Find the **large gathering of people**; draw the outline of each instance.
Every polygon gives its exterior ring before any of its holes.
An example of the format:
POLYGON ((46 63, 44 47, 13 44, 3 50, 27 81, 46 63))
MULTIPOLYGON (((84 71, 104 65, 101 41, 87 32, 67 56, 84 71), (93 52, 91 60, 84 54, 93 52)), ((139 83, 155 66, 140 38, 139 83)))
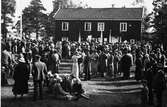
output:
POLYGON ((160 45, 156 45, 151 42, 145 41, 133 43, 128 42, 108 43, 106 42, 102 44, 96 41, 86 41, 79 43, 80 42, 66 41, 59 42, 47 41, 27 40, 9 39, 7 40, 2 40, 2 49, 1 53, 2 57, 2 65, 1 69, 2 73, 2 86, 7 85, 8 83, 7 78, 13 77, 15 82, 13 88, 13 93, 15 97, 20 94, 22 96, 28 92, 28 81, 31 74, 32 74, 34 85, 34 100, 37 100, 38 92, 40 99, 43 99, 43 87, 45 83, 48 88, 57 98, 70 99, 77 99, 83 97, 88 98, 84 93, 81 82, 82 80, 86 81, 96 77, 109 78, 113 81, 119 77, 122 79, 131 79, 131 73, 135 73, 135 80, 139 82, 144 83, 144 88, 148 88, 148 101, 146 97, 145 101, 149 104, 154 104, 154 94, 157 99, 157 106, 162 107, 162 98, 163 92, 166 87, 165 75, 166 67, 166 61, 167 51, 160 45), (59 71, 59 65, 62 59, 69 59, 73 61, 71 74, 68 76, 60 76, 59 71))

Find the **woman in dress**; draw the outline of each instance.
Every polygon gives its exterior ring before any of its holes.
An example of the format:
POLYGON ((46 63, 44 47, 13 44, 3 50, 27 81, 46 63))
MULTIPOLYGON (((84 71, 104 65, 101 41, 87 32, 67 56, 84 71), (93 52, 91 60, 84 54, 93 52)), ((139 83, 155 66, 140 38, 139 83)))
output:
POLYGON ((83 56, 79 55, 77 51, 75 51, 74 55, 72 57, 73 64, 72 67, 72 75, 77 78, 79 78, 79 70, 78 59, 83 56))
POLYGON ((15 68, 13 77, 15 82, 13 87, 13 91, 12 89, 14 95, 15 95, 16 98, 19 93, 21 96, 22 98, 24 93, 25 94, 28 93, 28 87, 29 73, 30 73, 29 70, 28 64, 26 62, 22 54, 20 58, 19 57, 19 62, 16 66, 16 68, 15 68))
POLYGON ((93 76, 97 76, 98 68, 98 60, 99 56, 96 50, 93 50, 93 53, 91 55, 91 72, 93 76))

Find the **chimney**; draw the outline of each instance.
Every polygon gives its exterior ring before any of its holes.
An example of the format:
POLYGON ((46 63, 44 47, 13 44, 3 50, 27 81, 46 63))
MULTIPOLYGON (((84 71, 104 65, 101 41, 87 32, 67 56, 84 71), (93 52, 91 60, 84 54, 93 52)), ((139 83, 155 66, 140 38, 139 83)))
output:
POLYGON ((126 6, 124 4, 122 8, 126 8, 126 6))
POLYGON ((115 6, 115 4, 112 4, 112 8, 116 7, 115 6))
POLYGON ((58 7, 59 9, 63 8, 63 4, 62 1, 58 1, 58 7))

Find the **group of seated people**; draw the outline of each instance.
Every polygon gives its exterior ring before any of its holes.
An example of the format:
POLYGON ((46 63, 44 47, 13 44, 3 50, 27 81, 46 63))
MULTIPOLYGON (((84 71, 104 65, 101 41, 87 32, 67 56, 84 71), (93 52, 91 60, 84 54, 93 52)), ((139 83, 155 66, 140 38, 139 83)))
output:
POLYGON ((68 100, 79 100, 77 99, 82 98, 89 99, 89 95, 88 97, 84 92, 80 79, 75 77, 72 75, 66 75, 56 74, 58 73, 53 74, 50 72, 48 72, 47 78, 48 76, 47 83, 49 93, 53 94, 57 99, 68 100))

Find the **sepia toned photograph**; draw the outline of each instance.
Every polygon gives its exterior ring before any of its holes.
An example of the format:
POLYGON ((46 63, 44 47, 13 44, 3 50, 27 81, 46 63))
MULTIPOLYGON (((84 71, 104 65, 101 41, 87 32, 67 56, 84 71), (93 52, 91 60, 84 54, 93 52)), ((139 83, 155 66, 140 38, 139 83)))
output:
POLYGON ((0 91, 1 99, 0 103, 1 107, 167 107, 167 0, 1 0, 1 17, 0 56, 0 68, 1 82, 0 91))

